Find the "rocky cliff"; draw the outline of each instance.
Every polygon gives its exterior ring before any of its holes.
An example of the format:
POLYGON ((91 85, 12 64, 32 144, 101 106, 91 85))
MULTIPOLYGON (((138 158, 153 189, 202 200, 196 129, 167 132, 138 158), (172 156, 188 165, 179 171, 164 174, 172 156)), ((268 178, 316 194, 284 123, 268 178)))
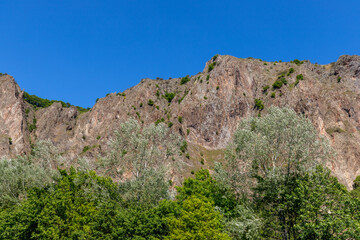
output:
POLYGON ((353 179, 360 173, 360 56, 341 56, 337 62, 326 65, 312 64, 308 61, 278 62, 265 62, 258 59, 240 59, 229 56, 216 56, 207 62, 203 71, 193 76, 163 80, 144 79, 137 85, 121 93, 112 93, 98 100, 92 109, 85 113, 80 113, 76 107, 65 108, 59 103, 54 103, 49 107, 36 110, 23 100, 22 93, 12 77, 7 75, 0 76, 0 154, 4 156, 29 152, 32 141, 49 139, 67 155, 72 158, 83 155, 93 159, 106 149, 106 143, 122 122, 131 117, 137 119, 145 125, 155 122, 166 122, 173 132, 183 136, 189 142, 191 159, 196 159, 192 164, 196 166, 199 159, 203 158, 210 166, 212 161, 221 158, 221 151, 229 141, 240 120, 244 117, 266 113, 267 109, 272 105, 293 107, 298 113, 306 115, 314 124, 320 133, 328 138, 337 153, 336 160, 328 164, 335 175, 350 188, 353 179), (255 98, 259 103, 255 106, 255 98))

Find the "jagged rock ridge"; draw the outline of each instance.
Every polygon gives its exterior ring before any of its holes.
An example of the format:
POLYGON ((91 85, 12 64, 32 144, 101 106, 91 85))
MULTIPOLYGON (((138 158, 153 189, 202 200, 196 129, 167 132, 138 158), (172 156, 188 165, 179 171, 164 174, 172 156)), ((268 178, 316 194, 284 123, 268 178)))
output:
MULTIPOLYGON (((178 78, 163 80, 144 79, 137 85, 121 93, 113 93, 99 100, 89 112, 80 114, 75 107, 65 108, 58 102, 46 108, 35 110, 22 99, 22 93, 12 77, 5 75, 0 77, 1 98, 0 113, 0 143, 1 155, 9 155, 29 152, 31 142, 43 139, 49 139, 71 158, 82 154, 94 159, 99 152, 106 151, 106 143, 121 123, 132 116, 146 125, 158 121, 163 121, 171 126, 172 131, 183 136, 195 150, 199 148, 216 151, 225 147, 231 138, 240 120, 245 117, 256 115, 260 112, 254 105, 254 99, 260 99, 264 105, 261 115, 272 105, 292 107, 299 113, 305 114, 314 124, 320 133, 327 137, 337 152, 337 159, 329 165, 335 175, 349 187, 356 176, 360 174, 360 103, 360 56, 345 56, 340 57, 337 62, 326 65, 311 64, 309 61, 290 63, 265 62, 257 59, 241 59, 229 56, 218 56, 207 62, 203 72, 182 80, 178 78), (274 81, 282 81, 280 88, 272 89, 274 81), (35 122, 36 128, 29 132, 29 126, 35 122), (84 146, 89 146, 91 150, 83 153, 84 146)), ((197 153, 193 150, 194 159, 197 153)))

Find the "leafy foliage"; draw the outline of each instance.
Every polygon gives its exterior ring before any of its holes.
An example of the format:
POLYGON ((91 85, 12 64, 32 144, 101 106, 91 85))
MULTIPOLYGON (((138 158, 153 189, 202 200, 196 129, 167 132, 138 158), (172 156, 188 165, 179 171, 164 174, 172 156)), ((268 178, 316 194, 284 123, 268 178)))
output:
POLYGON ((8 208, 16 204, 18 204, 23 200, 27 198, 27 191, 34 187, 42 188, 54 180, 57 175, 53 169, 57 167, 62 161, 62 159, 56 148, 46 141, 41 141, 36 143, 30 156, 19 156, 13 159, 6 159, 4 158, 0 160, 0 208, 8 208))
POLYGON ((182 78, 181 77, 180 84, 181 85, 183 85, 190 81, 190 79, 188 75, 182 78))
POLYGON ((296 76, 296 79, 299 80, 303 80, 304 79, 303 74, 300 74, 296 76))
POLYGON ((187 155, 187 142, 174 137, 163 122, 143 128, 134 120, 123 123, 110 142, 108 155, 101 158, 96 170, 105 177, 98 175, 80 159, 76 162, 78 169, 73 168, 49 142, 36 143, 31 155, 0 160, 0 239, 197 239, 357 239, 360 234, 360 177, 356 178, 351 193, 332 176, 329 170, 321 166, 323 162, 331 160, 332 155, 327 142, 318 136, 311 122, 290 109, 272 107, 265 116, 245 119, 241 122, 232 142, 227 148, 225 165, 215 162, 215 173, 213 177, 208 170, 191 171, 194 176, 183 181, 182 185, 173 187, 178 181, 173 174, 180 169, 178 154, 187 155))
POLYGON ((148 100, 148 105, 151 106, 155 105, 154 104, 154 101, 151 99, 148 100))
MULTIPOLYGON (((26 92, 24 92, 23 97, 25 101, 32 105, 36 108, 43 108, 51 106, 54 102, 58 102, 61 103, 62 107, 68 107, 74 106, 69 103, 66 103, 62 101, 56 100, 50 100, 41 98, 35 95, 31 95, 26 92)), ((85 112, 90 110, 88 107, 87 109, 80 107, 76 106, 76 107, 79 111, 80 112, 85 112)))
POLYGON ((235 236, 245 236, 266 239, 350 239, 359 236, 359 214, 358 199, 353 198, 343 185, 339 184, 336 178, 330 176, 330 171, 320 166, 324 161, 331 159, 331 152, 326 141, 318 137, 316 131, 308 119, 297 115, 293 110, 285 108, 281 109, 272 107, 266 116, 259 118, 250 118, 241 122, 235 134, 233 143, 229 145, 227 153, 227 168, 217 167, 216 172, 218 181, 234 190, 239 199, 249 199, 249 206, 247 213, 252 213, 249 218, 254 224, 249 226, 251 230, 256 230, 258 235, 244 235, 242 231, 238 232, 234 228, 230 221, 228 230, 235 236))
POLYGON ((251 178, 261 179, 269 177, 277 179, 280 176, 293 176, 314 169, 317 164, 324 161, 330 156, 329 146, 324 139, 318 138, 317 133, 310 121, 304 117, 297 115, 293 109, 272 107, 268 110, 268 114, 261 118, 255 117, 247 119, 241 122, 238 129, 235 133, 233 143, 230 144, 227 153, 229 168, 233 177, 232 181, 237 187, 233 186, 240 191, 247 189, 255 183, 251 178))
POLYGON ((165 98, 170 104, 171 102, 175 96, 176 94, 172 92, 168 93, 170 92, 165 92, 165 94, 163 96, 164 100, 165 98))
POLYGON ((282 87, 283 83, 283 81, 281 80, 276 80, 273 84, 273 86, 272 84, 273 89, 280 89, 282 87))
MULTIPOLYGON (((180 144, 179 138, 169 132, 168 128, 162 123, 156 125, 151 125, 143 129, 136 120, 130 120, 121 125, 120 129, 116 132, 114 137, 109 143, 110 151, 108 155, 101 159, 101 166, 105 174, 116 178, 123 179, 125 174, 131 177, 123 184, 122 189, 127 199, 132 199, 145 204, 155 204, 160 198, 167 198, 168 182, 165 176, 170 166, 174 169, 180 167, 172 160, 177 157, 177 150, 180 144)), ((181 164, 180 158, 176 163, 181 164)))
POLYGON ((294 60, 289 62, 294 63, 297 65, 300 65, 304 63, 304 61, 301 61, 297 59, 294 60))
POLYGON ((263 88, 263 93, 266 93, 267 91, 270 87, 269 85, 265 85, 263 88))
POLYGON ((258 99, 256 99, 254 100, 255 108, 259 110, 263 110, 264 109, 264 105, 262 100, 258 99))
POLYGON ((215 67, 216 66, 216 62, 213 62, 209 64, 208 67, 208 72, 212 71, 215 67))
POLYGON ((228 240, 232 239, 227 234, 222 231, 222 217, 219 212, 215 211, 214 207, 212 203, 198 198, 196 196, 192 196, 187 199, 181 203, 181 212, 178 217, 172 217, 168 218, 169 225, 170 231, 170 235, 164 239, 174 240, 177 239, 201 239, 228 240))

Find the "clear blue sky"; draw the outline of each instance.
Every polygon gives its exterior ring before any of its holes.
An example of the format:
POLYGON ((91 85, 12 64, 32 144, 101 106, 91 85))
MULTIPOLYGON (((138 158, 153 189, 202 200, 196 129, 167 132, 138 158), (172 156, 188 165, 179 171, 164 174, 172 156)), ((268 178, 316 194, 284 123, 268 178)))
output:
POLYGON ((161 1, 113 0, 42 0, 0 0, 0 47, 0 71, 14 76, 20 87, 28 92, 45 98, 60 100, 85 107, 91 107, 97 97, 103 97, 106 93, 122 91, 137 84, 142 78, 171 77, 178 77, 202 71, 206 61, 216 54, 227 54, 243 58, 252 57, 270 61, 280 60, 305 59, 323 64, 336 61, 339 56, 345 54, 360 54, 360 1, 356 0, 310 0, 284 1, 256 0, 239 1, 233 0, 213 1, 187 0, 177 1, 165 0, 161 1))

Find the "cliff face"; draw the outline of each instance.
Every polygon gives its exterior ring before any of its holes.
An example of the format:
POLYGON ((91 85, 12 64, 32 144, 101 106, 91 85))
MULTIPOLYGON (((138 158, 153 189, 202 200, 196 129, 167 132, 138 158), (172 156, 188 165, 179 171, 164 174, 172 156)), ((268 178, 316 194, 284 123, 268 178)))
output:
POLYGON ((7 156, 12 156, 15 154, 20 154, 28 151, 29 149, 28 133, 24 109, 25 105, 22 98, 22 93, 19 87, 11 76, 7 75, 2 75, 0 78, 0 157, 7 156))
MULTIPOLYGON (((194 149, 217 151, 227 145, 240 120, 245 117, 259 114, 259 110, 254 107, 254 99, 261 99, 265 107, 260 114, 264 114, 271 105, 292 107, 299 113, 305 114, 314 124, 320 133, 327 137, 337 153, 337 159, 328 165, 334 174, 349 187, 356 176, 360 174, 360 56, 341 56, 336 63, 325 65, 314 65, 307 61, 298 64, 265 62, 255 59, 240 59, 229 56, 220 56, 207 62, 204 71, 188 78, 180 79, 158 80, 144 79, 137 85, 120 94, 113 93, 99 100, 89 112, 80 114, 75 107, 63 108, 60 103, 54 103, 50 107, 34 111, 31 106, 24 102, 19 88, 12 78, 7 75, 0 77, 1 100, 0 107, 0 147, 1 155, 8 155, 29 151, 29 140, 49 139, 70 157, 85 155, 94 159, 98 153, 106 150, 106 143, 122 122, 131 117, 138 119, 145 125, 158 121, 163 121, 171 125, 172 131, 183 136, 194 149), (276 89, 272 90, 272 83, 282 80, 287 83, 276 89), (34 123, 36 118, 36 129, 30 133, 27 126, 34 123), (84 146, 89 146, 91 150, 82 154, 84 146), (264 91, 266 84, 271 87, 264 91), (12 145, 8 142, 12 138, 12 145)), ((197 153, 193 151, 194 158, 197 153)))

